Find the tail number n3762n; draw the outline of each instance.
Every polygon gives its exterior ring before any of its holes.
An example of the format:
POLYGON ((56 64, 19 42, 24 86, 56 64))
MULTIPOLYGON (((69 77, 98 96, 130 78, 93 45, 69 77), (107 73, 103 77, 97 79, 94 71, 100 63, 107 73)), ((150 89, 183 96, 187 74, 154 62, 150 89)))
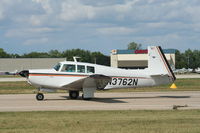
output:
POLYGON ((112 78, 112 81, 108 83, 110 84, 108 85, 114 85, 123 86, 121 85, 126 86, 137 86, 138 82, 138 79, 132 78, 112 78))

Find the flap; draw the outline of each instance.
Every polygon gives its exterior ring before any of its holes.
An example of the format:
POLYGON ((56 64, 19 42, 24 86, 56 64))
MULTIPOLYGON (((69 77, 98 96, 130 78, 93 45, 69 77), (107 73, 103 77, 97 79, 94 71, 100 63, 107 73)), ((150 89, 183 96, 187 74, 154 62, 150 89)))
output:
POLYGON ((66 88, 68 88, 72 90, 82 90, 82 88, 87 87, 89 88, 104 89, 109 82, 110 82, 112 78, 108 76, 97 74, 93 74, 95 75, 91 75, 82 79, 75 81, 69 84, 64 85, 61 87, 66 88))

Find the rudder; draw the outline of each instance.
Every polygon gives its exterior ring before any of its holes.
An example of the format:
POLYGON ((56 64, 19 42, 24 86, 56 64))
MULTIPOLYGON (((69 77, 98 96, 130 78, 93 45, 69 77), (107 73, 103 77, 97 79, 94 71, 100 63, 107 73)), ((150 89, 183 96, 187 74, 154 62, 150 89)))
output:
POLYGON ((176 79, 176 78, 166 58, 163 52, 161 47, 159 46, 149 46, 148 49, 148 68, 150 72, 151 75, 169 75, 174 82, 176 79))

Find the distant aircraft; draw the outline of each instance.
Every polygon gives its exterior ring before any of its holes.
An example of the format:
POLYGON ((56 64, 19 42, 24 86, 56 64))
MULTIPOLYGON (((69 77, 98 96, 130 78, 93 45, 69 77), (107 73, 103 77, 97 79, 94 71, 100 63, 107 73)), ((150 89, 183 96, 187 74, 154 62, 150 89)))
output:
POLYGON ((72 99, 77 99, 79 96, 79 92, 81 91, 83 92, 82 99, 90 99, 94 97, 94 92, 97 90, 111 89, 122 88, 132 88, 148 86, 155 86, 165 84, 173 83, 176 79, 176 78, 170 67, 162 50, 160 46, 148 46, 148 68, 141 70, 132 70, 116 68, 100 65, 88 63, 79 62, 75 61, 64 61, 59 63, 52 69, 40 69, 24 70, 17 73, 20 75, 27 78, 28 83, 38 88, 38 92, 36 96, 36 100, 44 100, 43 90, 47 92, 56 90, 60 89, 69 91, 69 97, 72 99))
POLYGON ((180 74, 191 73, 193 72, 193 69, 189 68, 188 69, 184 68, 180 69, 176 69, 172 71, 176 74, 180 74))
POLYGON ((200 68, 196 68, 198 69, 195 69, 195 72, 199 74, 200 74, 200 68))

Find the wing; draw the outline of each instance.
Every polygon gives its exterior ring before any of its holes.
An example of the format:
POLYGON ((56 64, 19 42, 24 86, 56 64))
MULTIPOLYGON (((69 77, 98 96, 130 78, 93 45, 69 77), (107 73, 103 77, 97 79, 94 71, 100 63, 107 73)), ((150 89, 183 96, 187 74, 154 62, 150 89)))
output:
POLYGON ((64 88, 68 88, 70 90, 82 90, 84 86, 85 87, 95 88, 98 89, 103 90, 106 86, 111 80, 112 78, 108 76, 97 74, 93 74, 95 75, 91 75, 87 77, 73 82, 69 84, 61 86, 64 88))

